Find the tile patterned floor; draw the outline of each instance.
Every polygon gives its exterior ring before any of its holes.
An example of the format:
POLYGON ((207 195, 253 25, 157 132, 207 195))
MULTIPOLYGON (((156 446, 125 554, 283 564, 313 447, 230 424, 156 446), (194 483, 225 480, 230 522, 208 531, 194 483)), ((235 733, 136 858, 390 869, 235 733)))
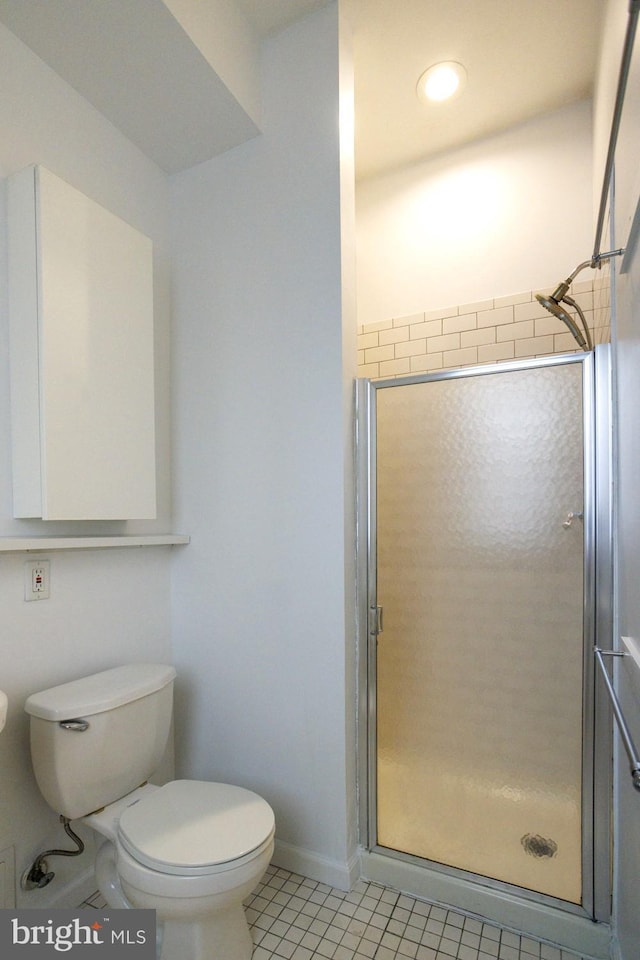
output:
POLYGON ((375 884, 361 881, 349 894, 277 868, 271 867, 259 887, 246 903, 246 909, 255 944, 253 960, 405 960, 554 960, 580 960, 573 954, 433 904, 422 901, 375 884))
MULTIPOLYGON (((454 911, 416 899, 376 884, 360 881, 349 894, 276 867, 270 867, 262 882, 244 904, 255 945, 252 960, 583 960, 572 953, 454 911)), ((102 907, 106 904, 99 893, 84 902, 83 907, 102 907)))

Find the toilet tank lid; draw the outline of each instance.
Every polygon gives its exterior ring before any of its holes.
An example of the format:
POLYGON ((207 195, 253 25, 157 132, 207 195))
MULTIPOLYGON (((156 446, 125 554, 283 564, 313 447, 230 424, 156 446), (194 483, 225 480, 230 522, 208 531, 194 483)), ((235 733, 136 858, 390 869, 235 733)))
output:
POLYGON ((149 695, 160 690, 174 680, 176 672, 172 666, 161 664, 135 663, 117 667, 59 685, 31 695, 25 703, 25 711, 32 716, 56 722, 66 719, 85 717, 104 712, 149 695))

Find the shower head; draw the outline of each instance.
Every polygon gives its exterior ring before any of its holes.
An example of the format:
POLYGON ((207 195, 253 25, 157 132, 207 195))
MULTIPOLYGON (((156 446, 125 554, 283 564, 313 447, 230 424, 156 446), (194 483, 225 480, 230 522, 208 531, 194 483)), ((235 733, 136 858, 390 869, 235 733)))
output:
POLYGON ((618 249, 595 255, 591 260, 585 261, 579 264, 566 280, 559 284, 550 296, 535 294, 536 298, 544 308, 566 325, 574 338, 582 349, 594 350, 592 340, 584 313, 578 304, 568 294, 571 284, 579 272, 588 267, 593 269, 601 267, 603 262, 617 256, 624 254, 624 249, 618 249), (584 331, 584 335, 573 318, 567 312, 562 305, 562 303, 568 304, 575 310, 579 317, 584 331))
MULTIPOLYGON (((536 294, 536 298, 541 305, 567 326, 574 338, 582 349, 592 349, 591 345, 585 338, 573 319, 567 312, 555 296, 564 285, 563 283, 553 294, 547 297, 541 294, 536 294)), ((571 301, 583 320, 585 332, 589 337, 588 329, 582 313, 577 306, 574 301, 571 301)))
POLYGON ((550 296, 536 294, 536 299, 553 315, 565 324, 580 347, 585 350, 593 350, 593 345, 588 326, 583 312, 579 306, 568 294, 571 284, 579 272, 587 267, 595 268, 600 265, 600 260, 607 258, 615 254, 611 253, 600 255, 598 260, 594 259, 580 263, 568 278, 559 284, 550 296), (569 304, 575 309, 579 316, 584 330, 584 335, 574 320, 562 306, 562 302, 569 304))

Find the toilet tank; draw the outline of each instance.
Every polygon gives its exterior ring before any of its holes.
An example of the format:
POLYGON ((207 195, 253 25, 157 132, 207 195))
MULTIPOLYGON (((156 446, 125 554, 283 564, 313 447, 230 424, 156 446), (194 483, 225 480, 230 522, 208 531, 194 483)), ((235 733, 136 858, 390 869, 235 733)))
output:
POLYGON ((54 811, 70 819, 84 816, 124 796, 149 778, 159 766, 168 740, 171 721, 174 668, 166 665, 137 663, 117 667, 32 694, 25 703, 25 710, 30 716, 31 757, 37 782, 43 796, 54 811))

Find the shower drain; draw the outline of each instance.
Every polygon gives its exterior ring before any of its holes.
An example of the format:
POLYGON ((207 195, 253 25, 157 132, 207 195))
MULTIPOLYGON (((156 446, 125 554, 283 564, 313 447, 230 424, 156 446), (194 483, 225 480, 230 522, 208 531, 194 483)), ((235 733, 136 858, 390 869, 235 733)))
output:
POLYGON ((537 858, 551 858, 555 856, 558 849, 558 845, 554 840, 543 837, 539 835, 525 834, 521 839, 521 843, 526 853, 537 858))

